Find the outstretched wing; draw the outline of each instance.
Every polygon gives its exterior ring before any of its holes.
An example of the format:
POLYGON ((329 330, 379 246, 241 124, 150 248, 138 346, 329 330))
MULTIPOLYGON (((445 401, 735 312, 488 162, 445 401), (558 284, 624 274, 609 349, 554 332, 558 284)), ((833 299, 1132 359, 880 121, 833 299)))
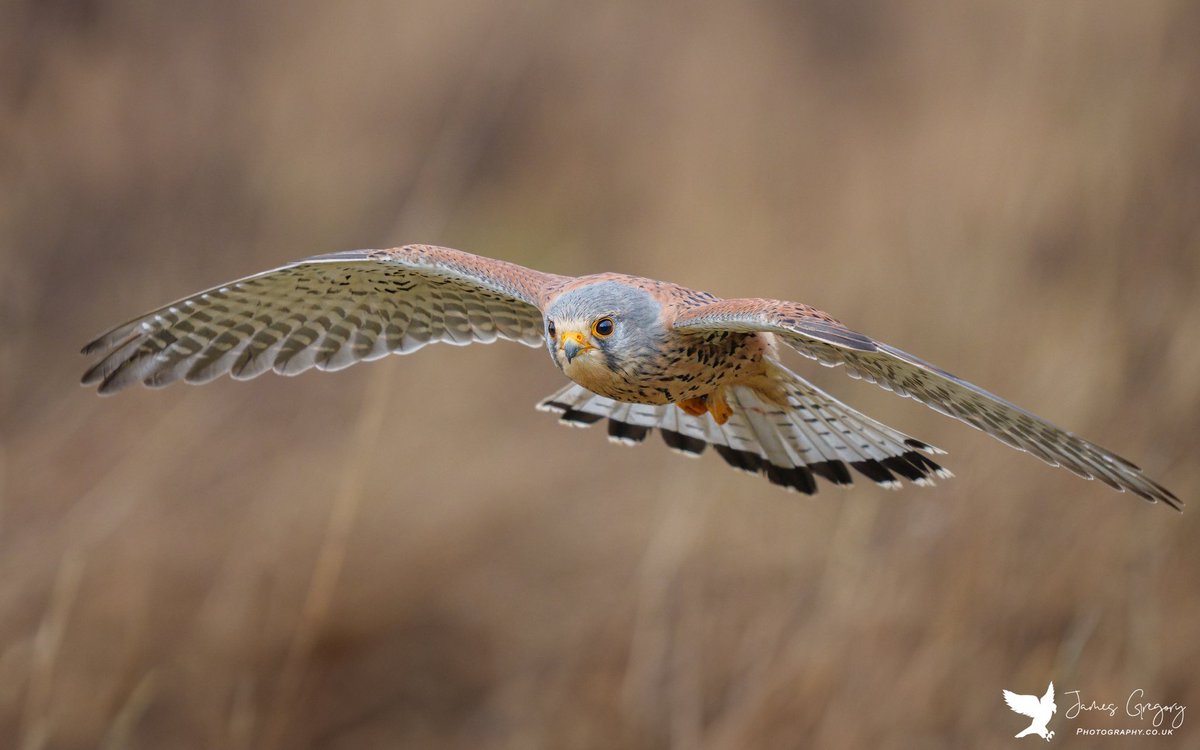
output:
POLYGON ((1007 690, 1003 690, 1003 697, 1005 702, 1014 712, 1031 718, 1035 717, 1039 710, 1041 705, 1039 700, 1036 696, 1030 695, 1022 695, 1016 694, 1007 690))
POLYGON ((1041 699, 1041 705, 1047 706, 1054 703, 1054 689, 1053 682, 1050 682, 1046 692, 1041 699))
POLYGON ((914 356, 846 328, 826 313, 798 303, 758 299, 730 299, 700 305, 679 314, 673 327, 680 331, 722 331, 771 332, 802 354, 831 366, 845 365, 850 376, 865 379, 893 392, 919 400, 937 411, 972 425, 1014 448, 1030 452, 1051 465, 1062 466, 1083 477, 1097 479, 1120 491, 1128 490, 1152 502, 1160 500, 1179 510, 1183 503, 1168 490, 1144 475, 1136 465, 1019 407, 914 356))
POLYGON ((416 245, 388 250, 362 250, 315 256, 199 293, 132 320, 100 336, 82 350, 101 359, 81 378, 84 385, 98 385, 100 394, 112 393, 137 381, 155 388, 180 379, 201 384, 229 372, 236 379, 250 379, 270 369, 289 376, 313 368, 335 370, 392 353, 407 353, 433 342, 464 344, 506 339, 537 347, 543 343, 541 306, 546 294, 568 279, 446 248, 416 245))

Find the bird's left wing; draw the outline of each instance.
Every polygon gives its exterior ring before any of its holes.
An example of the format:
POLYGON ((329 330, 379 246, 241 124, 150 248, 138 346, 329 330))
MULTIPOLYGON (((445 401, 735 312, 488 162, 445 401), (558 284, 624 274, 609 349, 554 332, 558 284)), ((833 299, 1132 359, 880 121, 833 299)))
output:
POLYGON ((678 314, 673 326, 678 331, 713 331, 770 332, 802 354, 829 366, 844 365, 852 377, 861 378, 901 395, 910 397, 981 430, 1012 447, 1029 452, 1051 465, 1064 467, 1085 478, 1095 478, 1120 491, 1130 491, 1152 502, 1161 501, 1179 510, 1183 504, 1173 493, 1144 475, 1138 466, 1099 446, 1074 435, 1009 402, 912 355, 847 328, 826 313, 798 303, 759 299, 728 299, 699 305, 678 314))
POLYGON ((1003 690, 1003 697, 1007 705, 1016 713, 1030 717, 1035 717, 1041 706, 1039 699, 1035 696, 1031 695, 1020 695, 1007 690, 1003 690))
POLYGON ((250 379, 270 369, 289 376, 313 368, 334 370, 392 353, 408 353, 435 341, 463 344, 506 339, 537 347, 543 343, 541 307, 547 295, 567 278, 446 248, 415 245, 395 249, 351 251, 312 257, 201 292, 134 319, 106 333, 83 348, 84 353, 101 357, 82 377, 83 385, 98 385, 99 393, 111 393, 136 382, 157 388, 179 379, 198 384, 228 373, 238 379, 250 379))

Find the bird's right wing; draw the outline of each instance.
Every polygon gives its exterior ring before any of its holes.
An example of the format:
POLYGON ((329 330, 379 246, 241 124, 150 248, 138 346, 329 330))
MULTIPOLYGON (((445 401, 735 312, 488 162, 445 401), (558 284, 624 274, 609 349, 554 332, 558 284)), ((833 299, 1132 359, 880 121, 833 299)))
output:
POLYGON ((1007 690, 1003 690, 1003 697, 1007 705, 1015 712, 1031 718, 1035 717, 1040 708, 1040 702, 1037 696, 1029 695, 1022 695, 1016 694, 1007 690))
POLYGON ((1057 427, 1042 418, 910 354, 849 329, 825 313, 800 303, 761 299, 728 299, 695 306, 676 317, 673 328, 681 333, 723 331, 771 333, 802 354, 829 366, 844 365, 849 375, 872 382, 899 395, 911 397, 937 411, 964 422, 1019 450, 1026 451, 1055 466, 1062 466, 1083 477, 1097 479, 1119 491, 1128 490, 1152 502, 1161 501, 1178 510, 1183 503, 1167 489, 1143 474, 1139 467, 1104 448, 1057 427))
POLYGON ((1041 703, 1046 705, 1054 703, 1054 687, 1053 682, 1050 682, 1046 692, 1041 699, 1041 703))
POLYGON ((542 305, 548 293, 568 279, 447 248, 417 245, 387 250, 362 250, 315 256, 199 293, 132 320, 98 337, 82 351, 101 358, 82 378, 83 385, 97 385, 103 395, 137 382, 156 388, 180 379, 201 384, 228 372, 236 379, 250 379, 270 369, 289 376, 313 368, 335 370, 392 353, 407 353, 433 342, 464 344, 506 339, 537 347, 543 343, 542 305))

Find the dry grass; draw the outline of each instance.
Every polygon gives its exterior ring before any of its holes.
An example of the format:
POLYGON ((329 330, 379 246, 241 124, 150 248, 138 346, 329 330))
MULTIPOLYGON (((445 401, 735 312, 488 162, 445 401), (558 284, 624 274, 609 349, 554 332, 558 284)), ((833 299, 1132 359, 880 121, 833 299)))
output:
MULTIPOLYGON (((0 317, 0 746, 29 748, 1007 747, 1020 722, 1000 704, 999 690, 1079 689, 1102 700, 1142 686, 1150 695, 1200 706, 1200 601, 1195 594, 1200 386, 1200 158, 1196 8, 1184 2, 783 3, 673 10, 628 4, 340 3, 12 2, 0 9, 0 317), (918 406, 797 362, 829 389, 899 428, 949 449, 954 481, 893 495, 867 486, 800 500, 725 469, 715 457, 688 463, 655 444, 635 451, 606 445, 600 433, 566 431, 529 407, 560 382, 543 353, 515 346, 435 348, 337 374, 132 392, 106 400, 76 387, 79 345, 111 323, 202 286, 318 251, 432 240, 568 274, 613 268, 734 294, 801 299, 974 380, 1135 459, 1194 508, 1183 517, 1051 469, 918 406)), ((1083 746, 1060 718, 1058 744, 1083 746)))

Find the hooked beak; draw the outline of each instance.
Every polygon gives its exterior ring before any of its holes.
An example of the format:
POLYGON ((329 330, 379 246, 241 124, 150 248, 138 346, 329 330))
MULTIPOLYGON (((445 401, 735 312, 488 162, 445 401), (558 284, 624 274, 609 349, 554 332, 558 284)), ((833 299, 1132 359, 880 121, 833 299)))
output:
POLYGON ((572 362, 574 358, 584 351, 593 348, 586 340, 582 333, 575 331, 569 331, 563 333, 560 340, 562 349, 568 363, 572 362))

